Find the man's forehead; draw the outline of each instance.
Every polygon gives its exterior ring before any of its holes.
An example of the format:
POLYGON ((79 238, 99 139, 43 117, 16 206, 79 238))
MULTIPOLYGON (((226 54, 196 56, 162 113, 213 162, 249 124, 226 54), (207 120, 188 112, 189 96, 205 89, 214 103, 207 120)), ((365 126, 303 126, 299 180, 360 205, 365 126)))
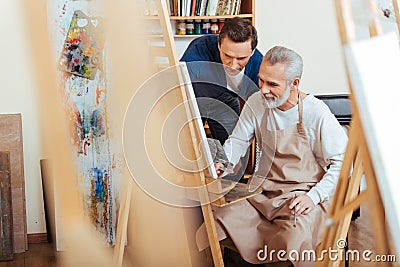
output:
POLYGON ((220 48, 221 52, 222 52, 229 55, 231 54, 238 57, 244 57, 248 56, 252 53, 251 44, 251 40, 248 40, 244 42, 234 42, 228 38, 224 38, 221 43, 220 48))
POLYGON ((263 61, 260 67, 259 77, 265 79, 271 79, 269 78, 280 79, 285 80, 285 64, 281 63, 277 63, 273 65, 271 64, 267 61, 263 61))
POLYGON ((240 42, 233 41, 232 39, 227 36, 221 39, 221 45, 227 45, 231 44, 233 45, 237 44, 238 45, 242 45, 249 44, 251 47, 251 38, 247 39, 246 41, 240 42))
POLYGON ((274 64, 271 64, 268 60, 264 59, 261 64, 260 68, 263 69, 267 71, 278 71, 285 72, 286 66, 284 63, 278 62, 274 64))

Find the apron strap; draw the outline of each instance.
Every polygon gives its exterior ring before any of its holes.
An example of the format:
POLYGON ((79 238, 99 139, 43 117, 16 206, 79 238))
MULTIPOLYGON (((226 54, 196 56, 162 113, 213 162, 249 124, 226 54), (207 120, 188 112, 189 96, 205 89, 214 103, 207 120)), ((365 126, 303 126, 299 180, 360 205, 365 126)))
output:
POLYGON ((303 105, 303 99, 302 99, 300 94, 300 90, 298 90, 298 103, 299 119, 299 123, 302 123, 302 119, 303 105))

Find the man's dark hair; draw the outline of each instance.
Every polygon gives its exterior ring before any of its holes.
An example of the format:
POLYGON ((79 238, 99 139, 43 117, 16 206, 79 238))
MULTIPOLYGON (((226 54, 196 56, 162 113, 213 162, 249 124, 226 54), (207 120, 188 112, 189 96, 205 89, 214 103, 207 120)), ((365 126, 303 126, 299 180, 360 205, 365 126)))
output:
POLYGON ((250 20, 243 18, 237 17, 226 20, 219 34, 218 41, 221 46, 222 40, 226 37, 233 41, 238 43, 245 42, 251 39, 251 49, 254 50, 258 43, 258 37, 257 32, 254 26, 252 25, 250 20))

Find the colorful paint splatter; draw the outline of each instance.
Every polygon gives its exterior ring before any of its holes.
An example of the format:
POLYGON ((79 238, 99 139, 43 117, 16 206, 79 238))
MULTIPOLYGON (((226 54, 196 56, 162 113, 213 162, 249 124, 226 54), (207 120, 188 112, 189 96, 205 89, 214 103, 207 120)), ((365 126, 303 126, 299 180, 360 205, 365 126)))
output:
POLYGON ((107 89, 98 89, 97 85, 105 88, 106 79, 101 69, 98 76, 94 82, 84 78, 72 75, 64 75, 62 82, 65 89, 65 96, 67 109, 69 114, 70 120, 74 122, 70 134, 77 161, 79 180, 82 190, 82 198, 87 207, 87 214, 90 219, 97 230, 105 236, 107 243, 113 244, 115 240, 115 223, 116 214, 113 185, 113 177, 121 171, 117 167, 122 165, 115 163, 115 156, 116 152, 113 152, 109 133, 109 125, 107 121, 107 111, 106 104, 107 89), (98 97, 98 91, 103 92, 98 97))
MULTIPOLYGON (((61 14, 55 21, 58 26, 58 32, 57 41, 60 45, 61 58, 60 63, 64 71, 60 72, 60 79, 61 86, 64 90, 65 106, 73 126, 70 133, 72 146, 75 153, 78 171, 78 180, 81 190, 82 200, 87 208, 86 213, 92 222, 97 231, 105 237, 106 244, 114 244, 118 203, 119 182, 122 181, 122 147, 112 142, 110 137, 107 107, 107 96, 110 92, 107 88, 107 76, 104 61, 103 45, 104 41, 97 38, 101 35, 98 24, 95 33, 92 26, 79 27, 79 18, 91 19, 79 10, 71 10, 72 6, 67 0, 60 10, 61 14), (67 35, 65 29, 70 25, 67 35)), ((73 2, 74 5, 82 4, 73 2)))
POLYGON ((60 61, 60 65, 61 69, 67 72, 93 80, 94 79, 98 68, 100 68, 102 62, 101 55, 104 44, 104 39, 99 18, 91 18, 87 16, 81 11, 77 9, 74 13, 67 35, 60 61))

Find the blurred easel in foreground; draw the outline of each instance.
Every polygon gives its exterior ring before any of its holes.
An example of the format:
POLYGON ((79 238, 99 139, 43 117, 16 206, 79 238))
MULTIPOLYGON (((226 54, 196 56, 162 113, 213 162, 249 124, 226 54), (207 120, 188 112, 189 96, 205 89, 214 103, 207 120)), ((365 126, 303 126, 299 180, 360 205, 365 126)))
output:
MULTIPOLYGON (((158 16, 152 16, 149 20, 158 20, 162 30, 162 43, 149 41, 150 57, 154 62, 154 73, 168 66, 179 66, 179 60, 176 50, 166 2, 165 0, 156 0, 158 16), (161 58, 168 59, 162 61, 161 65, 156 61, 161 58)), ((195 184, 199 188, 198 192, 201 196, 196 196, 196 199, 201 199, 201 208, 210 243, 212 258, 214 266, 223 266, 222 255, 218 240, 212 212, 212 210, 206 185, 206 180, 203 172, 199 171, 191 175, 195 184)), ((131 198, 133 191, 133 183, 132 179, 126 179, 121 198, 121 206, 118 220, 119 224, 117 229, 116 242, 114 253, 114 265, 119 267, 122 266, 128 225, 128 220, 130 209, 131 198)), ((182 131, 181 134, 192 145, 190 158, 198 159, 201 158, 201 153, 199 150, 199 141, 200 139, 198 125, 191 120, 193 114, 190 114, 190 110, 186 109, 188 121, 187 125, 188 129, 182 131)), ((182 66, 176 68, 180 86, 177 88, 180 92, 178 103, 186 103, 190 102, 189 98, 183 84, 190 84, 190 78, 187 77, 182 66)))
MULTIPOLYGON (((399 75, 400 65, 400 56, 397 36, 393 34, 383 36, 381 26, 375 12, 377 8, 375 1, 366 1, 375 15, 369 20, 368 24, 371 39, 362 41, 355 41, 355 26, 352 18, 350 0, 335 0, 338 25, 345 57, 353 116, 349 132, 349 140, 336 191, 332 201, 328 215, 327 227, 317 255, 321 255, 322 250, 341 250, 338 240, 345 240, 350 224, 352 212, 364 203, 368 203, 376 247, 375 255, 389 255, 396 250, 398 256, 400 249, 400 239, 398 235, 400 228, 399 218, 400 214, 400 203, 399 194, 395 192, 392 161, 390 155, 395 151, 399 152, 400 146, 399 141, 394 135, 396 131, 392 125, 397 122, 389 109, 394 99, 399 99, 396 79, 399 75), (366 190, 359 193, 360 182, 364 174, 367 186, 366 190), (395 246, 391 248, 391 239, 395 246)), ((339 266, 345 258, 334 261, 326 256, 316 266, 339 266)), ((393 262, 382 262, 382 265, 391 266, 393 262)), ((395 7, 398 16, 397 1, 395 7)))

